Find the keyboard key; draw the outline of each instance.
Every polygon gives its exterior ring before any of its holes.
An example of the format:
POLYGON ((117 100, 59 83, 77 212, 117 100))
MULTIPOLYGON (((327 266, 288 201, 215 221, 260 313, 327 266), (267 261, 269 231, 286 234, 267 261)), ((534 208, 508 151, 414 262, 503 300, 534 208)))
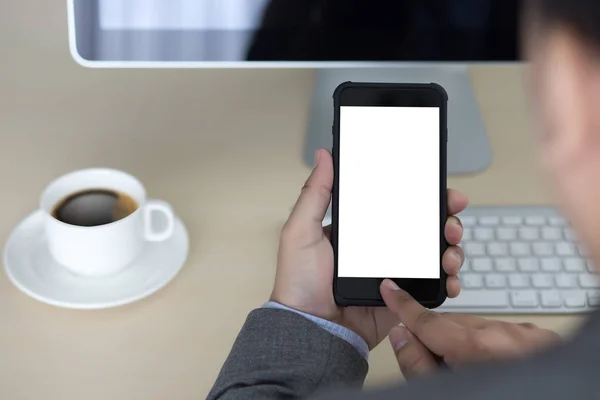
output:
POLYGON ((507 308, 509 305, 507 293, 503 291, 469 290, 463 290, 457 298, 451 299, 447 299, 444 304, 444 307, 460 308, 497 309, 507 308))
POLYGON ((487 249, 488 255, 495 257, 500 257, 509 255, 508 254, 508 245, 505 243, 493 242, 488 244, 487 249))
POLYGON ((477 258, 471 260, 471 269, 476 272, 489 272, 493 271, 492 260, 488 258, 477 258))
POLYGON ((510 225, 515 226, 524 224, 523 223, 523 219, 520 217, 512 217, 508 216, 510 217, 503 217, 502 222, 502 223, 506 225, 510 225))
POLYGON ((499 258, 495 260, 495 270, 498 272, 511 272, 516 271, 516 263, 514 259, 510 258, 499 258))
POLYGON ((590 260, 589 259, 586 263, 587 268, 588 272, 593 273, 597 272, 596 271, 595 267, 592 261, 590 260))
POLYGON ((462 273, 471 271, 470 270, 470 261, 469 259, 465 259, 461 268, 460 267, 460 272, 462 273))
POLYGON ((542 307, 547 308, 557 308, 561 307, 562 303, 560 294, 556 291, 545 291, 541 292, 541 301, 542 307))
POLYGON ((521 240, 531 241, 534 240, 538 240, 539 238, 539 230, 536 228, 520 228, 519 231, 519 236, 521 240))
POLYGON ((538 260, 534 258, 522 258, 517 260, 517 263, 519 271, 524 272, 535 272, 539 271, 539 260, 538 260))
POLYGON ((600 293, 596 292, 590 292, 587 294, 588 300, 588 305, 591 307, 596 307, 600 306, 600 293))
POLYGON ((550 225, 557 226, 562 226, 566 225, 566 222, 564 218, 560 217, 552 217, 550 218, 549 219, 550 225))
MULTIPOLYGON (((474 289, 483 287, 483 279, 482 275, 478 274, 473 274, 469 273, 471 274, 465 274, 460 277, 461 282, 465 289, 474 289)), ((464 294, 462 293, 459 295, 461 296, 464 294)))
POLYGON ((573 229, 567 228, 568 229, 564 229, 564 233, 565 237, 567 240, 572 242, 577 241, 575 233, 573 229))
POLYGON ((500 218, 498 217, 481 217, 479 220, 480 224, 484 226, 492 226, 499 225, 500 221, 500 218))
POLYGON ((490 241, 494 239, 494 233, 492 229, 488 228, 479 228, 475 229, 474 234, 475 240, 480 241, 490 241))
POLYGON ((506 278, 504 275, 494 274, 488 274, 490 275, 486 275, 485 280, 486 287, 493 289, 498 289, 505 288, 506 286, 506 278))
POLYGON ((525 221, 527 225, 540 226, 545 225, 546 221, 544 217, 540 216, 534 216, 530 217, 526 217, 525 221))
POLYGON ((549 256, 553 255, 554 251, 554 247, 551 243, 545 242, 537 242, 533 244, 533 254, 538 257, 549 256))
POLYGON ((560 229, 559 228, 551 227, 546 227, 542 228, 542 238, 545 240, 554 240, 552 241, 561 240, 562 238, 562 233, 560 229))
POLYGON ((497 235, 498 240, 507 241, 512 241, 517 239, 517 230, 514 228, 498 228, 496 232, 496 237, 497 235))
POLYGON ((560 274, 555 277, 556 285, 560 288, 573 288, 577 287, 577 277, 576 275, 564 274, 560 274))
POLYGON ((529 278, 527 275, 519 274, 512 274, 510 275, 509 276, 509 284, 511 288, 525 288, 529 286, 529 278))
POLYGON ((462 225, 465 226, 475 226, 476 224, 476 218, 472 216, 460 216, 460 220, 462 225))
POLYGON ((471 228, 463 228, 463 234, 462 241, 468 241, 472 240, 472 232, 471 228))
POLYGON ((554 283, 554 280, 552 275, 544 274, 536 274, 531 277, 531 278, 534 289, 535 288, 543 289, 544 288, 552 288, 554 283))
POLYGON ((582 245, 580 245, 576 248, 578 248, 578 252, 581 257, 586 258, 587 258, 589 254, 588 253, 587 249, 582 245))
POLYGON ((528 256, 531 254, 531 250, 529 244, 525 243, 516 242, 512 242, 510 245, 510 251, 511 255, 516 256, 528 256))
POLYGON ((575 258, 568 258, 563 260, 565 271, 570 272, 584 272, 585 270, 585 263, 583 260, 575 258))
POLYGON ((581 308, 585 307, 586 303, 586 296, 584 292, 572 291, 574 292, 569 292, 563 293, 564 305, 568 308, 581 308))
POLYGON ((561 260, 557 258, 546 258, 541 260, 541 263, 542 271, 547 272, 560 272, 561 268, 561 260))
POLYGON ((564 242, 558 242, 560 243, 556 243, 555 248, 556 254, 560 256, 572 256, 576 255, 576 253, 574 245, 570 243, 564 242))
POLYGON ((537 293, 534 291, 515 291, 511 293, 511 304, 516 308, 524 308, 537 307, 538 305, 537 293))
POLYGON ((480 243, 473 242, 469 243, 466 243, 464 246, 465 254, 470 257, 485 256, 485 246, 480 243))
POLYGON ((596 289, 596 288, 600 289, 600 282, 599 282, 597 277, 593 275, 585 274, 580 274, 578 280, 580 287, 584 288, 585 289, 596 289))

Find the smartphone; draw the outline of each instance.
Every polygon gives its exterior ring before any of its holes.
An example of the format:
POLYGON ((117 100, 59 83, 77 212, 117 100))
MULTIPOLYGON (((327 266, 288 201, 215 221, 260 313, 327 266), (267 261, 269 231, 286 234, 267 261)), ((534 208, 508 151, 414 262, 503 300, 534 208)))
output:
POLYGON ((391 279, 427 308, 434 308, 442 305, 446 298, 446 276, 441 261, 447 246, 444 231, 447 215, 447 92, 438 84, 395 84, 346 82, 337 87, 334 94, 335 113, 333 128, 334 185, 332 195, 332 223, 331 238, 334 254, 334 296, 337 304, 343 306, 385 306, 380 294, 380 283, 387 278, 391 279))

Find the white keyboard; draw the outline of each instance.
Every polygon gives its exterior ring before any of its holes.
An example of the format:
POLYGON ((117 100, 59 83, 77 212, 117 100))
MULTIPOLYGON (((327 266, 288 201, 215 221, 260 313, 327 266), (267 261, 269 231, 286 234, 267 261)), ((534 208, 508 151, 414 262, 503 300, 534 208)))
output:
POLYGON ((572 230, 553 207, 471 207, 459 215, 464 227, 463 245, 466 260, 459 276, 463 287, 461 294, 455 299, 448 299, 439 310, 449 312, 494 314, 505 313, 579 313, 589 311, 600 304, 600 287, 591 263, 586 257, 586 252, 577 242, 572 230))
MULTIPOLYGON (((438 311, 449 312, 489 314, 517 314, 533 313, 556 314, 588 312, 600 305, 600 286, 591 263, 586 257, 586 252, 578 243, 570 227, 553 207, 470 207, 459 216, 464 226, 463 246, 466 257, 460 276, 462 291, 458 298, 447 300, 438 311)), ((323 222, 323 226, 329 225, 331 220, 329 212, 323 222)))

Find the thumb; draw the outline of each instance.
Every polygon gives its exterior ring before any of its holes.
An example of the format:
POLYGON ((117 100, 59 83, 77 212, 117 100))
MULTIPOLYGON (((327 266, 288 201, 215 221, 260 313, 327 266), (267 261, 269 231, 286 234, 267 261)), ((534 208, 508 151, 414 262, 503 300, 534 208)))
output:
POLYGON ((305 184, 288 221, 289 230, 299 233, 305 233, 313 229, 320 235, 322 235, 322 222, 330 203, 334 177, 332 156, 326 149, 319 149, 315 154, 315 167, 305 184))
POLYGON ((438 369, 438 365, 432 354, 409 330, 402 326, 394 327, 390 332, 389 338, 397 360, 398 364, 403 375, 407 380, 418 376, 430 373, 438 369))

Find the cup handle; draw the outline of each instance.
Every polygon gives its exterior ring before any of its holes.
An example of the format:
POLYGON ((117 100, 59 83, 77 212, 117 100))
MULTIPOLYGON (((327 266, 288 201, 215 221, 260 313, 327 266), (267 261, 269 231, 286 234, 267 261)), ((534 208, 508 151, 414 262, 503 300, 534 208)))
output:
POLYGON ((171 206, 166 202, 159 200, 149 200, 143 210, 144 216, 144 235, 146 240, 152 242, 161 242, 167 240, 173 235, 175 227, 175 217, 171 206), (167 218, 167 224, 164 230, 158 231, 152 230, 152 218, 154 213, 158 212, 161 213, 167 218))

